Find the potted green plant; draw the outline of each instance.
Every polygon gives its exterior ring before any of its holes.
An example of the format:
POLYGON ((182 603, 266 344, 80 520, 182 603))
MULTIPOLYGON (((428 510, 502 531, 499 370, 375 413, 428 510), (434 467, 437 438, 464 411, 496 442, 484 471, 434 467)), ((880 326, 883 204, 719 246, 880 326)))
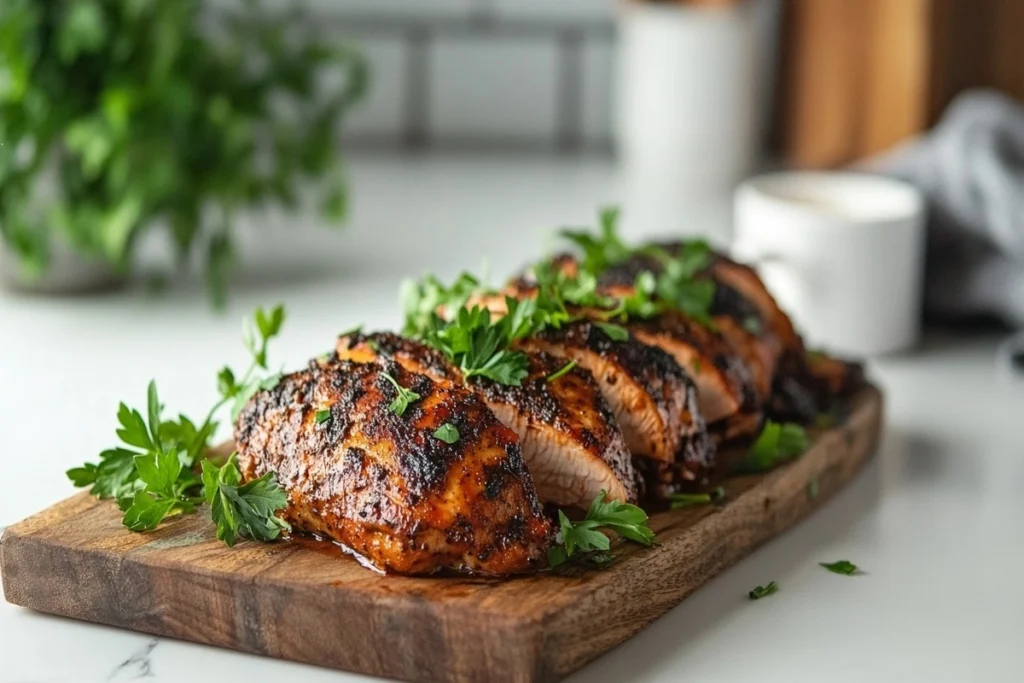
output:
POLYGON ((145 229, 168 229, 182 262, 201 252, 214 300, 223 298, 225 270, 230 258, 233 216, 273 202, 294 210, 299 205, 299 188, 315 187, 320 210, 337 220, 345 213, 346 197, 338 150, 340 119, 366 88, 366 64, 355 51, 317 39, 299 14, 268 11, 258 0, 244 0, 231 8, 212 9, 198 0, 2 0, 0 14, 0 251, 7 250, 6 280, 45 286, 49 263, 69 255, 120 275, 130 270, 134 243, 145 229))

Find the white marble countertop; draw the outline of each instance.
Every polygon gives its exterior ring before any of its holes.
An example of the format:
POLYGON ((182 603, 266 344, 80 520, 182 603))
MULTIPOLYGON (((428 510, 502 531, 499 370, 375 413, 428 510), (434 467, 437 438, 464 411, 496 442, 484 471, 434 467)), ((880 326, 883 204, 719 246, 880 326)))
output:
MULTIPOLYGON (((933 336, 914 354, 871 362, 871 372, 886 390, 888 427, 878 456, 854 482, 813 517, 715 579, 641 634, 573 676, 571 681, 831 681, 1020 681, 1024 664, 1024 382, 1001 375, 993 358, 997 339, 933 336), (851 578, 829 574, 816 563, 849 558, 868 573, 851 578), (781 592, 760 602, 747 601, 746 591, 769 580, 779 580, 781 592)), ((197 412, 214 398, 214 373, 224 362, 242 363, 237 321, 257 304, 284 301, 290 313, 283 337, 271 350, 272 362, 295 366, 325 349, 338 331, 362 321, 372 328, 398 323, 397 286, 403 274, 433 271, 447 277, 488 257, 497 279, 539 252, 551 227, 590 222, 597 204, 615 200, 620 182, 607 162, 424 157, 419 159, 358 158, 351 165, 355 200, 353 219, 344 231, 327 234, 301 222, 267 219, 246 228, 241 242, 246 267, 227 314, 219 317, 206 308, 198 288, 175 289, 155 299, 140 288, 101 296, 65 299, 0 295, 0 456, 3 467, 0 526, 10 524, 72 493, 63 472, 111 445, 117 401, 143 403, 146 381, 155 378, 170 409, 197 412)), ((155 679, 161 681, 350 681, 371 679, 36 614, 0 601, 0 683, 155 679)))

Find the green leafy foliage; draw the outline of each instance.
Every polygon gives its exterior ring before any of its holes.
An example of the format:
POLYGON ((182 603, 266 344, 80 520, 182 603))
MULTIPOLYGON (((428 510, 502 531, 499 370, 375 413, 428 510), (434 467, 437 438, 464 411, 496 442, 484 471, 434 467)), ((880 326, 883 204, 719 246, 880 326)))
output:
MULTIPOLYGON (((279 374, 260 378, 256 370, 265 369, 268 341, 278 335, 285 318, 284 308, 280 305, 268 311, 258 308, 245 326, 244 343, 252 358, 251 365, 239 381, 231 368, 223 367, 217 374, 217 386, 220 397, 199 427, 183 414, 176 420, 163 420, 163 409, 155 382, 149 382, 145 415, 121 402, 117 415, 119 427, 116 432, 123 445, 101 452, 99 464, 89 463, 68 470, 67 475, 76 487, 91 487, 90 492, 100 498, 116 498, 123 515, 123 525, 134 531, 152 530, 170 515, 192 512, 211 493, 203 490, 207 468, 226 473, 216 475, 230 477, 230 473, 207 460, 209 442, 217 427, 216 414, 226 404, 238 401, 279 381, 279 374), (195 473, 201 462, 204 473, 203 480, 195 473)), ((266 510, 265 498, 273 498, 276 485, 272 478, 264 478, 239 487, 237 478, 223 494, 233 507, 227 512, 218 512, 230 527, 222 536, 219 528, 218 537, 234 541, 235 535, 266 540, 267 526, 284 523, 263 520, 263 528, 257 525, 259 514, 266 510), (228 518, 242 521, 232 525, 228 518)))
POLYGON ((289 531, 291 526, 277 515, 277 511, 286 507, 288 500, 286 493, 280 488, 273 473, 269 472, 240 486, 241 476, 235 464, 235 453, 219 468, 208 460, 202 461, 202 479, 204 496, 211 509, 211 516, 217 527, 217 538, 231 548, 239 537, 266 542, 277 539, 282 531, 289 531))
POLYGON ((609 323, 598 322, 594 325, 599 329, 613 341, 622 342, 627 341, 630 337, 628 330, 620 325, 609 323))
POLYGON ((658 299, 669 307, 682 312, 705 326, 713 328, 710 311, 716 289, 713 281, 698 275, 711 264, 712 255, 709 245, 701 240, 695 240, 683 244, 675 255, 671 255, 664 250, 656 247, 646 247, 645 251, 661 262, 661 271, 656 274, 655 288, 658 299))
POLYGON ((835 562, 829 563, 822 562, 818 564, 833 573, 849 576, 859 573, 861 573, 857 566, 847 560, 840 560, 835 562))
POLYGON ((645 257, 655 262, 650 269, 642 270, 637 276, 632 293, 624 297, 611 297, 612 303, 608 304, 608 295, 594 294, 605 300, 604 305, 609 308, 608 317, 625 321, 631 318, 646 319, 657 315, 667 308, 681 311, 698 322, 710 328, 715 327, 709 315, 715 292, 715 282, 701 275, 712 263, 712 251, 704 240, 694 240, 684 243, 674 255, 657 246, 628 247, 617 235, 618 210, 606 210, 601 213, 601 226, 598 234, 581 231, 562 231, 561 235, 569 240, 581 250, 580 271, 574 280, 587 283, 596 283, 598 277, 608 268, 634 257, 645 257))
POLYGON ((548 551, 549 566, 555 567, 576 559, 603 565, 613 559, 610 553, 610 538, 601 530, 609 530, 627 539, 646 546, 653 545, 654 533, 647 525, 648 517, 642 509, 634 505, 617 501, 607 500, 607 493, 603 491, 592 502, 585 518, 577 523, 572 521, 559 509, 560 528, 555 544, 548 551))
POLYGON ((460 440, 460 433, 456 426, 450 423, 444 423, 433 432, 434 437, 449 444, 453 444, 460 440))
POLYGON ((205 258, 211 297, 222 302, 225 278, 233 261, 231 237, 235 214, 274 203, 289 209, 298 208, 300 194, 314 187, 325 215, 334 219, 344 214, 346 202, 338 149, 339 120, 365 90, 368 72, 364 60, 350 49, 297 31, 304 22, 286 10, 267 8, 262 0, 244 0, 238 8, 213 8, 199 0, 4 0, 0 14, 0 236, 18 256, 27 275, 39 275, 47 266, 49 241, 57 234, 75 250, 127 269, 138 237, 147 226, 166 225, 183 264, 196 257, 205 258))
POLYGON ((693 506, 710 504, 724 499, 725 495, 724 487, 720 486, 710 492, 704 493, 682 493, 672 494, 669 498, 671 509, 675 510, 693 506))
POLYGON ((420 332, 423 341, 444 353, 461 371, 467 380, 475 376, 485 377, 502 384, 519 385, 527 373, 528 359, 525 354, 509 347, 514 341, 529 335, 536 329, 536 302, 532 300, 520 301, 506 297, 507 314, 495 320, 488 309, 480 306, 458 308, 452 320, 444 320, 432 312, 430 320, 420 332))
POLYGON ((449 319, 460 309, 464 307, 472 295, 480 291, 480 281, 470 273, 464 272, 448 287, 433 275, 428 275, 420 281, 407 280, 402 283, 400 297, 405 317, 403 334, 407 336, 422 337, 435 328, 438 318, 449 319))
POLYGON ((809 446, 809 440, 805 429, 797 423, 778 423, 768 419, 751 449, 750 453, 740 468, 745 471, 756 472, 764 471, 802 455, 809 446))
POLYGON ((331 413, 330 409, 324 409, 316 411, 315 416, 315 422, 318 424, 323 424, 331 419, 331 413))
POLYGON ((627 260, 632 255, 633 251, 622 242, 617 233, 617 226, 620 212, 618 207, 606 207, 599 212, 600 232, 596 235, 587 230, 561 230, 560 235, 571 242, 583 252, 581 268, 588 273, 597 274, 612 266, 627 260))
POLYGON ((751 600, 757 600, 775 593, 779 591, 779 586, 776 581, 772 581, 763 586, 758 586, 748 592, 748 598, 751 600))
POLYGON ((389 410, 396 415, 400 417, 404 414, 410 404, 420 399, 422 397, 417 393, 400 385, 397 380, 385 371, 382 375, 395 389, 397 393, 395 399, 389 404, 389 410))
POLYGON ((561 368, 548 376, 546 379, 549 383, 555 381, 571 371, 571 370, 577 366, 577 361, 571 360, 561 368))

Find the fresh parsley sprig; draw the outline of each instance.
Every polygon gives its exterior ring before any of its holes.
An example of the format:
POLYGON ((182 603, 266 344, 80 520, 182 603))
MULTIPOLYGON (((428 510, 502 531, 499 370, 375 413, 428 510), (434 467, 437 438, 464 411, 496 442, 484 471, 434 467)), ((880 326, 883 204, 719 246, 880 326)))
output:
POLYGON ((670 506, 672 510, 682 509, 693 506, 710 504, 722 500, 725 496, 725 492, 724 487, 719 486, 711 492, 703 493, 680 493, 669 495, 670 506))
POLYGON ((741 464, 739 470, 749 472, 761 472, 800 456, 808 449, 810 443, 805 429, 797 423, 778 423, 771 420, 767 420, 759 436, 752 446, 749 455, 741 464))
POLYGON ((419 281, 407 280, 402 283, 400 297, 405 317, 403 336, 422 337, 436 326, 436 318, 449 319, 460 309, 465 306, 473 294, 481 293, 482 289, 480 280, 467 272, 463 272, 449 287, 431 274, 419 281))
POLYGON ((655 291, 658 299, 670 307, 682 312, 704 326, 714 329, 714 324, 711 318, 710 312, 716 289, 714 282, 710 279, 697 276, 711 264, 712 252, 706 241, 694 240, 683 244, 674 255, 658 247, 647 247, 643 250, 661 263, 661 271, 655 274, 655 291))
MULTIPOLYGON (((199 427, 188 417, 180 414, 177 420, 163 420, 163 409, 155 382, 150 381, 147 392, 146 415, 121 403, 117 415, 119 426, 116 432, 123 445, 103 451, 98 464, 90 463, 68 470, 67 475, 76 487, 89 487, 92 494, 100 498, 115 498, 124 514, 122 523, 134 532, 153 529, 168 516, 192 511, 205 499, 204 482, 196 473, 197 464, 215 466, 207 460, 210 440, 218 425, 215 417, 226 404, 233 403, 232 418, 257 390, 274 386, 281 377, 276 374, 266 375, 268 342, 279 333, 285 318, 284 307, 278 306, 268 311, 258 308, 243 329, 243 342, 251 357, 251 364, 239 380, 229 367, 222 368, 216 377, 220 398, 209 411, 199 427)), ((218 520, 218 538, 222 534, 218 520)), ((278 523, 265 519, 267 524, 278 523)))
POLYGON ((486 377, 498 383, 519 386, 528 373, 528 356, 512 347, 512 343, 537 331, 537 303, 533 300, 518 300, 506 296, 507 314, 494 320, 488 308, 474 305, 470 308, 459 308, 451 320, 445 320, 433 313, 429 323, 418 335, 423 341, 444 353, 460 370, 466 380, 476 376, 486 377))
POLYGON ((444 423, 433 432, 434 437, 448 444, 453 444, 459 441, 461 437, 460 433, 457 427, 450 423, 444 423))
POLYGON ((404 414, 409 405, 420 399, 421 395, 416 392, 401 386, 396 379, 386 372, 382 372, 382 377, 388 381, 395 389, 397 393, 395 398, 389 405, 389 411, 400 417, 404 414))
POLYGON ((611 560, 610 539, 602 530, 609 530, 625 538, 645 546, 653 545, 655 533, 647 526, 648 516, 639 506, 607 499, 607 493, 603 490, 592 502, 585 518, 578 522, 573 522, 559 509, 560 528, 554 545, 548 551, 548 564, 553 568, 577 559, 603 565, 611 560))
POLYGON ((847 560, 841 560, 831 563, 821 562, 818 564, 833 573, 849 576, 862 573, 860 569, 854 564, 847 560))
POLYGON ((606 207, 599 212, 600 232, 596 235, 588 230, 563 229, 559 234, 577 246, 583 253, 581 268, 588 273, 598 274, 610 267, 627 260, 634 252, 624 244, 618 235, 617 228, 620 211, 618 207, 606 207))
POLYGON ((577 366, 577 360, 569 360, 566 364, 556 371, 547 376, 546 381, 550 383, 557 380, 571 371, 577 366))
POLYGON ((759 585, 747 593, 750 600, 757 600, 775 593, 778 592, 779 588, 777 581, 772 581, 763 586, 759 585))
POLYGON ((277 539, 282 531, 290 530, 291 526, 277 515, 277 511, 285 507, 288 501, 286 493, 279 487, 274 473, 269 472, 240 486, 241 475, 235 463, 234 452, 220 468, 209 460, 202 460, 202 478, 204 498, 210 506, 212 519, 217 524, 217 538, 231 548, 239 537, 267 542, 277 539))
MULTIPOLYGON (((623 321, 633 318, 647 319, 655 316, 667 309, 679 310, 706 327, 715 328, 710 313, 715 291, 714 281, 700 275, 712 262, 712 252, 707 242, 700 240, 687 241, 673 254, 658 246, 650 245, 633 248, 624 244, 617 234, 618 211, 607 209, 601 212, 601 226, 598 235, 581 231, 562 231, 561 235, 576 245, 583 252, 576 281, 595 284, 602 273, 610 267, 634 257, 645 257, 656 262, 658 267, 642 270, 637 276, 632 293, 624 297, 613 297, 608 316, 623 321)), ((608 296, 594 292, 594 296, 608 296)))

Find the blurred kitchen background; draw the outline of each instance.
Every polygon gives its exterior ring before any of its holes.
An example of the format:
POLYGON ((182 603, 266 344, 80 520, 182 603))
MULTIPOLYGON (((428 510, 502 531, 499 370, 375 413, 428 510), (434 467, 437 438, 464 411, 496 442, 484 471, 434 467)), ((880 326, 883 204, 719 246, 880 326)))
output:
POLYGON ((74 292, 133 283, 180 292, 205 279, 218 306, 238 294, 243 302, 336 277, 352 278, 376 292, 388 291, 402 274, 436 271, 447 278, 488 258, 498 278, 554 244, 546 237, 563 225, 592 224, 599 205, 620 204, 627 236, 701 236, 727 247, 733 236, 733 192, 743 179, 768 170, 854 168, 906 179, 923 191, 942 242, 973 258, 953 265, 958 291, 980 286, 980 294, 928 307, 938 317, 994 318, 1012 326, 1024 325, 1024 166, 1024 116, 1015 100, 1024 97, 1024 61, 1018 56, 1024 4, 1013 0, 687 0, 672 2, 604 0, 207 0, 198 3, 163 0, 11 0, 0 13, 0 222, 5 237, 0 272, 11 291, 74 292), (240 111, 225 74, 198 85, 204 66, 188 65, 191 41, 208 41, 224 68, 224 45, 238 37, 224 14, 251 20, 264 6, 277 37, 258 40, 238 65, 271 64, 259 95, 231 129, 211 112, 240 111), (151 183, 132 204, 116 187, 152 170, 163 157, 128 155, 161 137, 170 149, 198 143, 197 153, 175 161, 173 191, 151 183), (171 5, 195 16, 195 31, 178 24, 163 57, 159 34, 130 34, 171 5), (134 92, 104 70, 136 49, 166 71, 135 74, 134 92), (201 145, 221 145, 220 137, 272 142, 270 155, 204 155, 201 145), (165 109, 163 82, 184 105, 173 127, 146 108, 165 109), (258 100, 277 88, 291 92, 294 117, 258 100), (341 99, 302 118, 326 90, 340 87, 341 99), (215 121, 199 144, 190 115, 215 121), (959 105, 946 146, 936 128, 959 105), (61 212, 32 209, 63 193, 61 212), (343 222, 339 231, 321 230, 335 217, 343 222), (224 179, 251 174, 248 185, 224 179), (47 111, 70 110, 50 120, 47 111))

